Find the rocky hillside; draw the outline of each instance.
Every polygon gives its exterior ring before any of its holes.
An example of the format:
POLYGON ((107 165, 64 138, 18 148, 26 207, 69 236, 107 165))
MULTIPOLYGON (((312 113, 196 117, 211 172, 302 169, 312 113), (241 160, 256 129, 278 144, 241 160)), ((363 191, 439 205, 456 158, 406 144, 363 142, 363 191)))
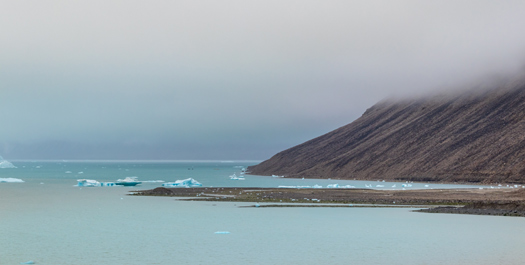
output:
POLYGON ((525 83, 522 78, 484 91, 478 90, 447 95, 406 100, 387 100, 379 103, 368 109, 360 118, 345 126, 277 154, 270 159, 249 168, 252 174, 261 175, 283 175, 290 177, 347 179, 428 181, 449 182, 516 183, 525 183, 525 83))

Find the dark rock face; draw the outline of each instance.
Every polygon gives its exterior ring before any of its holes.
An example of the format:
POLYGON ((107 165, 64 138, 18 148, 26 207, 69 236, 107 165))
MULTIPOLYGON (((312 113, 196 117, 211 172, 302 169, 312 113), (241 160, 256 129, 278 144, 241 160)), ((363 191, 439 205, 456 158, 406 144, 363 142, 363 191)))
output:
POLYGON ((288 177, 391 180, 496 183, 525 183, 525 83, 521 78, 490 90, 465 92, 460 94, 416 99, 380 102, 369 109, 357 120, 338 129, 277 154, 270 159, 249 168, 252 174, 261 175, 284 175, 288 177))

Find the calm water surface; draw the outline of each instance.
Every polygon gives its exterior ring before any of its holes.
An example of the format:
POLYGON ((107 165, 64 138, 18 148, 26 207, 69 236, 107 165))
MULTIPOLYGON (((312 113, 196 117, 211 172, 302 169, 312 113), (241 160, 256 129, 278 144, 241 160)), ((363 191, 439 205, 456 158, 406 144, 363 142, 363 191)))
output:
MULTIPOLYGON (((407 209, 337 208, 238 208, 249 203, 180 202, 173 198, 125 196, 129 191, 140 188, 114 187, 74 188, 77 178, 95 179, 101 181, 111 181, 128 176, 137 176, 141 180, 158 180, 171 181, 192 177, 208 186, 232 186, 275 187, 281 185, 347 184, 341 181, 297 180, 255 176, 247 176, 245 181, 233 181, 227 176, 254 162, 239 162, 231 163, 209 162, 146 163, 142 162, 14 162, 18 169, 0 169, 0 178, 13 177, 23 179, 25 183, 0 183, 0 264, 16 264, 30 260, 40 264, 522 264, 525 259, 525 218, 414 213, 407 209), (215 234, 216 231, 229 231, 231 234, 215 234)), ((161 183, 144 183, 140 189, 156 188, 161 183)), ((354 185, 376 182, 348 182, 354 185)))

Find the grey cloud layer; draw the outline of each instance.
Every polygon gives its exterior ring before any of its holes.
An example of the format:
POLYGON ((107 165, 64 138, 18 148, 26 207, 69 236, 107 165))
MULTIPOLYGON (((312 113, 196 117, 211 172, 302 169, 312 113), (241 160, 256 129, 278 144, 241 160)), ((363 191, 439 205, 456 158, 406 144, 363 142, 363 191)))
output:
POLYGON ((525 3, 521 1, 178 1, 52 1, 6 1, 0 4, 0 23, 3 27, 0 43, 0 110, 5 124, 0 131, 0 142, 5 152, 21 157, 27 156, 33 146, 50 146, 57 141, 65 141, 64 150, 55 156, 75 156, 75 143, 91 145, 90 156, 96 156, 99 144, 114 145, 114 158, 119 157, 118 146, 154 153, 156 149, 167 157, 184 157, 192 148, 212 153, 219 149, 230 149, 221 154, 228 157, 244 154, 259 159, 350 122, 376 101, 392 95, 408 95, 463 85, 486 76, 505 75, 522 70, 525 42, 523 33, 525 3))

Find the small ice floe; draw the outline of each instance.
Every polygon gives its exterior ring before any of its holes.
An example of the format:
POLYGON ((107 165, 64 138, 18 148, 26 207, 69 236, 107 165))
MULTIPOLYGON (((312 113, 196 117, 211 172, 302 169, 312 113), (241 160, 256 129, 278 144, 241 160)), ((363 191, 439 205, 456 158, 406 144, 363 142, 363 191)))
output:
POLYGON ((185 188, 191 187, 202 186, 202 184, 192 178, 187 178, 189 179, 179 180, 178 180, 174 182, 170 182, 162 184, 162 186, 167 187, 187 187, 185 188))
POLYGON ((391 187, 394 188, 396 187, 396 184, 395 184, 391 187))
POLYGON ((245 180, 245 178, 241 176, 242 177, 237 177, 235 173, 234 174, 229 176, 231 180, 245 180))
POLYGON ((76 186, 81 187, 95 187, 112 186, 117 186, 117 184, 113 182, 100 182, 95 180, 87 179, 78 179, 77 182, 78 182, 76 186))
POLYGON ((22 183, 25 182, 21 179, 15 178, 0 178, 0 183, 22 183))
POLYGON ((315 185, 311 187, 313 188, 322 188, 322 186, 320 185, 315 184, 315 185))
POLYGON ((20 262, 20 264, 35 264, 35 262, 31 260, 30 261, 24 262, 20 262))
POLYGON ((141 181, 138 181, 138 177, 132 176, 134 177, 127 177, 123 179, 118 179, 116 183, 115 183, 116 185, 129 186, 135 186, 142 183, 141 181))
POLYGON ((261 206, 257 203, 253 206, 258 207, 259 207, 261 206))
POLYGON ((327 188, 340 188, 339 185, 340 184, 331 184, 327 185, 327 188))
POLYGON ((230 234, 230 232, 228 231, 219 231, 215 232, 215 234, 230 234))
POLYGON ((71 174, 73 172, 69 171, 64 172, 67 174, 71 174))
POLYGON ((4 161, 0 161, 0 168, 16 168, 16 166, 15 166, 11 163, 7 161, 3 160, 4 161))
POLYGON ((429 185, 424 185, 424 187, 429 187, 429 185))
POLYGON ((384 185, 376 185, 376 187, 380 188, 384 187, 384 185))
POLYGON ((85 172, 80 171, 82 172, 78 172, 77 174, 83 174, 85 172))
POLYGON ((372 188, 372 184, 368 185, 369 184, 365 184, 365 187, 368 188, 372 188))
POLYGON ((277 178, 284 178, 284 176, 272 175, 272 177, 277 178))
POLYGON ((412 184, 402 184, 402 187, 412 187, 412 184))
POLYGON ((344 186, 340 186, 340 188, 355 188, 355 186, 350 185, 346 185, 344 186))

